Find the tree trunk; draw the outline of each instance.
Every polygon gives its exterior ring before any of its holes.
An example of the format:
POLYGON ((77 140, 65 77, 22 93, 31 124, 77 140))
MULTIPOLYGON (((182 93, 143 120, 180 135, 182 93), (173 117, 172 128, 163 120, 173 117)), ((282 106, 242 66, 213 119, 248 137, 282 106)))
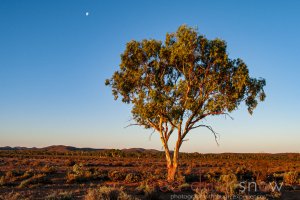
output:
POLYGON ((171 162, 167 162, 168 173, 168 177, 167 178, 168 182, 173 182, 175 179, 175 177, 177 173, 178 165, 179 151, 181 144, 181 140, 179 139, 176 144, 176 146, 173 154, 173 158, 171 162))
POLYGON ((165 150, 165 154, 167 163, 167 168, 168 172, 167 179, 168 182, 172 182, 175 181, 175 177, 177 173, 178 166, 179 150, 182 143, 181 134, 181 127, 178 133, 178 139, 176 143, 176 146, 173 153, 173 157, 172 158, 168 147, 168 139, 164 134, 161 127, 162 123, 162 117, 160 120, 160 132, 161 140, 165 150))
POLYGON ((167 180, 168 182, 172 182, 176 179, 175 178, 177 171, 177 164, 174 165, 174 164, 166 166, 168 167, 168 171, 167 180))

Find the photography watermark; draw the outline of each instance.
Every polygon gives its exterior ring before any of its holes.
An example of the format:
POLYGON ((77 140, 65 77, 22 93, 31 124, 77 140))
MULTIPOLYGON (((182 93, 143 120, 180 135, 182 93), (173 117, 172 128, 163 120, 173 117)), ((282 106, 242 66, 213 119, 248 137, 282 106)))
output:
POLYGON ((188 194, 172 194, 170 197, 171 200, 192 200, 194 197, 194 195, 188 194))
MULTIPOLYGON (((189 189, 195 192, 201 190, 205 189, 214 192, 216 192, 215 188, 219 188, 221 187, 226 189, 227 188, 232 187, 240 193, 242 194, 254 192, 261 192, 259 191, 268 189, 272 192, 281 192, 283 188, 284 184, 284 182, 275 182, 275 181, 268 183, 260 184, 254 181, 240 181, 242 182, 232 183, 222 183, 216 182, 212 183, 200 182, 193 182, 189 184, 189 189)), ((156 183, 151 183, 150 186, 154 187, 158 187, 161 192, 173 192, 175 193, 182 192, 182 183, 176 181, 169 183, 171 182, 163 181, 159 181, 156 183)))

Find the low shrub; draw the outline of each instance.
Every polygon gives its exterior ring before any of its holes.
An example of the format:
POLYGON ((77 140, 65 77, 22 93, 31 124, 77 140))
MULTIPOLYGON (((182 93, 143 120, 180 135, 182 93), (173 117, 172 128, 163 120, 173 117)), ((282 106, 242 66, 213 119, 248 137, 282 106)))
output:
POLYGON ((19 186, 19 188, 29 187, 28 186, 30 185, 43 183, 44 184, 51 183, 51 181, 47 178, 46 174, 37 174, 27 179, 22 181, 19 186))
POLYGON ((54 166, 45 165, 41 170, 41 172, 48 174, 55 173, 57 170, 58 169, 54 166))
POLYGON ((87 181, 90 180, 91 176, 91 173, 87 171, 87 172, 84 173, 79 175, 77 174, 71 173, 73 172, 68 172, 66 178, 66 182, 69 183, 82 183, 87 181))
POLYGON ((73 183, 75 182, 80 183, 85 182, 92 179, 92 174, 89 170, 85 170, 82 163, 79 164, 75 164, 72 169, 72 171, 70 171, 67 173, 66 180, 67 183, 73 183))
POLYGON ((289 184, 287 185, 292 185, 297 184, 298 172, 296 171, 292 171, 284 173, 283 177, 284 183, 289 184))
POLYGON ((262 170, 256 170, 253 172, 254 178, 255 176, 256 181, 266 181, 267 179, 267 172, 265 170, 261 169, 262 170))
POLYGON ((73 166, 77 163, 73 160, 66 160, 65 163, 66 166, 73 166))
POLYGON ((216 178, 214 177, 216 177, 215 173, 211 172, 207 172, 204 176, 205 180, 208 180, 208 182, 213 183, 217 182, 216 178))
POLYGON ((0 195, 0 200, 25 200, 25 198, 23 198, 21 194, 17 192, 13 191, 12 192, 5 194, 0 195))
POLYGON ((157 200, 161 199, 161 195, 160 194, 159 189, 158 187, 154 187, 150 185, 145 182, 142 182, 135 190, 136 194, 141 195, 143 195, 144 198, 142 199, 149 200, 157 200))
POLYGON ((164 179, 166 177, 167 171, 163 168, 159 168, 155 169, 154 173, 158 179, 164 179))
POLYGON ((55 192, 45 197, 47 198, 44 199, 49 200, 74 200, 75 198, 72 192, 60 192, 60 193, 55 191, 55 192))
POLYGON ((130 183, 138 182, 142 181, 142 177, 141 174, 137 173, 129 173, 126 175, 125 182, 130 183))
POLYGON ((2 186, 6 185, 7 181, 5 178, 5 176, 1 176, 0 179, 0 186, 2 186))
POLYGON ((33 176, 34 174, 33 170, 27 170, 29 171, 25 171, 23 175, 20 177, 23 179, 29 178, 33 176))
POLYGON ((15 176, 20 176, 21 174, 21 172, 13 170, 12 171, 8 171, 4 174, 6 175, 1 176, 0 179, 0 186, 10 186, 15 184, 14 181, 18 178, 15 176))
POLYGON ((121 171, 111 171, 113 172, 109 172, 108 176, 110 180, 115 181, 124 181, 126 177, 127 174, 125 172, 121 171))
POLYGON ((94 180, 100 180, 104 181, 109 180, 108 173, 108 171, 106 170, 95 170, 92 172, 92 176, 94 180))
POLYGON ((109 187, 103 186, 97 189, 88 189, 88 191, 84 198, 84 200, 137 200, 136 198, 124 192, 122 188, 118 189, 120 188, 109 187))
POLYGON ((220 191, 225 193, 226 197, 232 197, 234 195, 236 187, 237 187, 237 178, 235 174, 231 173, 227 174, 224 174, 220 176, 219 180, 221 184, 219 188, 220 191))

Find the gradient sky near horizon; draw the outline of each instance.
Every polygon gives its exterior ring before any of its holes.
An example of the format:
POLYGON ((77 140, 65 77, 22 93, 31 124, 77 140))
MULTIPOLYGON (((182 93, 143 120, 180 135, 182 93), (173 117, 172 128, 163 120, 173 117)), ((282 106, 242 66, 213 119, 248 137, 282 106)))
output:
MULTIPOLYGON (((183 144, 182 151, 195 152, 300 152, 300 130, 299 126, 300 70, 300 1, 171 1, 144 1, 57 0, 33 1, 1 0, 0 5, 0 146, 15 146, 40 147, 57 144, 70 145, 80 147, 113 148, 127 148, 136 147, 161 149, 159 137, 154 133, 150 139, 151 131, 138 127, 125 128, 130 118, 130 106, 113 100, 110 88, 104 86, 104 81, 117 69, 120 62, 120 55, 124 50, 126 43, 132 39, 139 40, 146 38, 164 40, 166 33, 175 31, 182 23, 196 28, 210 39, 218 37, 227 41, 229 56, 233 58, 241 57, 247 64, 253 77, 264 77, 267 81, 266 92, 267 100, 259 105, 251 117, 244 106, 231 114, 234 120, 222 117, 209 118, 205 123, 213 126, 216 132, 220 133, 220 147, 216 145, 213 135, 207 129, 196 129, 188 135, 189 140, 183 144)), ((174 147, 173 139, 170 148, 174 147)))

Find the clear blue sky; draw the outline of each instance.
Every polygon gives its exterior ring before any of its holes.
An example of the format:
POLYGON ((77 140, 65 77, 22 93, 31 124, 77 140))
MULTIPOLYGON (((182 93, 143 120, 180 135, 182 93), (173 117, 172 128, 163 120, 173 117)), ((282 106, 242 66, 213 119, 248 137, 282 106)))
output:
POLYGON ((149 141, 150 131, 137 127, 125 128, 130 118, 130 106, 114 101, 109 88, 104 86, 104 80, 112 75, 120 62, 120 56, 127 42, 133 39, 153 38, 163 40, 166 32, 174 32, 181 23, 198 27, 199 32, 211 39, 218 37, 227 41, 230 58, 241 58, 249 65, 251 76, 267 78, 266 90, 267 100, 260 104, 251 117, 243 106, 233 114, 234 120, 226 119, 222 117, 212 118, 206 122, 221 134, 220 147, 216 145, 210 132, 204 129, 197 129, 189 135, 190 140, 183 145, 182 150, 193 152, 300 152, 299 101, 300 71, 300 3, 296 1, 208 1, 144 1, 119 1, 73 0, 24 1, 2 0, 0 4, 0 146, 44 146, 56 144, 71 145, 81 147, 118 148, 140 147, 161 149, 160 139, 155 133, 149 141))

